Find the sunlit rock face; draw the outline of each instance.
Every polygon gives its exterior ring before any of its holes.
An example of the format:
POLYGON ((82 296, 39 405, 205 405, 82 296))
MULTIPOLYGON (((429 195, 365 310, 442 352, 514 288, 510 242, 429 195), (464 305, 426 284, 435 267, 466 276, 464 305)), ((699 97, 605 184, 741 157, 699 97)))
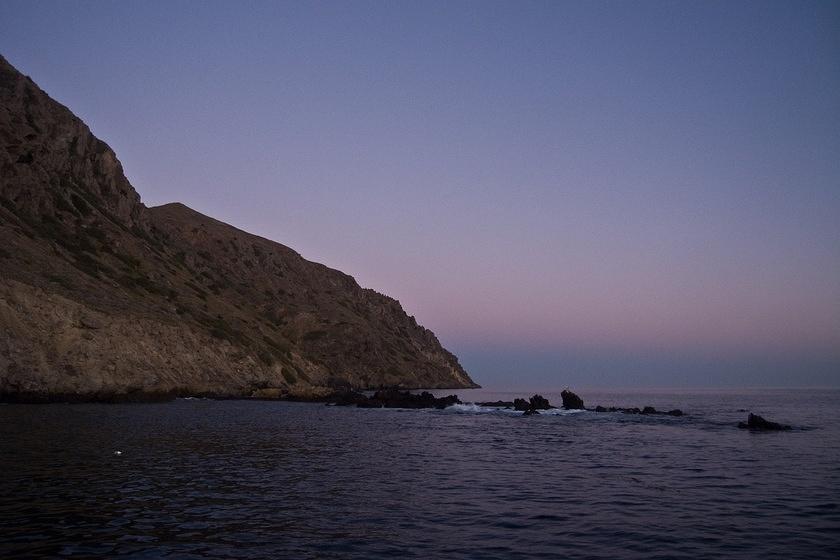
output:
POLYGON ((455 388, 475 386, 454 355, 442 347, 434 335, 406 314, 396 300, 359 286, 351 276, 304 259, 290 248, 247 233, 175 203, 148 209, 125 177, 117 155, 79 119, 0 57, 0 397, 7 400, 145 399, 184 394, 227 396, 317 396, 335 388, 455 388))

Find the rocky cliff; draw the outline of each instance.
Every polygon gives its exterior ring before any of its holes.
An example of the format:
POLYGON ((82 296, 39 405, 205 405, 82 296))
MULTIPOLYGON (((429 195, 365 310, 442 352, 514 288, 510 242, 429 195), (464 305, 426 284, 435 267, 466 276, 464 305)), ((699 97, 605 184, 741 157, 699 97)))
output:
POLYGON ((338 387, 457 388, 475 386, 454 356, 442 347, 434 335, 406 314, 396 300, 360 286, 349 275, 306 260, 290 248, 247 233, 175 203, 147 209, 124 175, 116 154, 78 119, 0 57, 0 400, 77 400, 146 399, 157 395, 202 394, 218 396, 311 397, 338 387))

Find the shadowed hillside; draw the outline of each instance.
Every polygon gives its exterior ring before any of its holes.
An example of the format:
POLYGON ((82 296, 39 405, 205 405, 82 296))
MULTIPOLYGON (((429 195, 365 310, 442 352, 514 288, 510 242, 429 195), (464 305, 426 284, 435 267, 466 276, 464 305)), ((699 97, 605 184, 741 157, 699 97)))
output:
POLYGON ((304 259, 290 248, 247 233, 175 203, 147 209, 125 177, 115 154, 66 108, 57 103, 0 57, 0 396, 7 400, 105 399, 150 398, 157 395, 206 394, 221 396, 316 396, 334 387, 467 387, 475 385, 453 355, 441 347, 434 334, 405 314, 398 301, 358 285, 351 276, 304 259))

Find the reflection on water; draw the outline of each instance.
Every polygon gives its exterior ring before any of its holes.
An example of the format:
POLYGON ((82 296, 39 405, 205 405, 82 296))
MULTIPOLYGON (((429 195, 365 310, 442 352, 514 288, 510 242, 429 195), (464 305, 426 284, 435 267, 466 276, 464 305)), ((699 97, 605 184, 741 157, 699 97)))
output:
MULTIPOLYGON (((0 557, 268 558, 272 557, 329 558, 413 557, 500 558, 794 558, 834 558, 840 550, 840 391, 752 391, 692 394, 659 391, 653 394, 580 392, 588 404, 681 408, 690 415, 682 418, 586 413, 521 417, 504 411, 458 407, 442 411, 370 410, 295 403, 191 400, 141 405, 0 405, 0 557), (754 434, 733 427, 746 416, 745 408, 804 429, 786 433, 754 434)), ((508 400, 514 395, 465 390, 464 400, 508 400)), ((560 402, 559 394, 547 393, 552 402, 560 402)))

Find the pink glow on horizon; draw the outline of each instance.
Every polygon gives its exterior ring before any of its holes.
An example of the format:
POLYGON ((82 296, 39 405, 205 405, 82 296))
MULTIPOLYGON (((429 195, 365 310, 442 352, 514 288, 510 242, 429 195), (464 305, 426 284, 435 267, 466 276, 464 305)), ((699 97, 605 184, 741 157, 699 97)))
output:
MULTIPOLYGON (((555 349, 564 356, 582 348, 594 356, 620 351, 676 356, 645 382, 671 379, 672 369, 686 365, 686 385, 716 369, 699 355, 770 356, 778 363, 775 381, 808 373, 799 356, 809 356, 821 373, 811 378, 840 385, 840 68, 837 63, 838 11, 837 3, 627 2, 507 3, 486 11, 469 2, 431 8, 427 3, 257 3, 244 10, 227 3, 208 3, 197 13, 190 4, 168 3, 164 19, 155 3, 11 3, 0 21, 0 51, 56 99, 73 109, 119 155, 127 174, 147 205, 179 201, 205 214, 289 246, 307 258, 351 274, 363 285, 395 297, 452 351, 469 348, 474 363, 491 368, 492 360, 555 349)), ((732 377, 758 383, 774 364, 748 359, 731 367, 732 377)), ((534 375, 557 364, 533 363, 534 375)), ((594 360, 582 380, 600 371, 594 360)), ((645 375, 646 364, 639 361, 633 375, 645 375)))

